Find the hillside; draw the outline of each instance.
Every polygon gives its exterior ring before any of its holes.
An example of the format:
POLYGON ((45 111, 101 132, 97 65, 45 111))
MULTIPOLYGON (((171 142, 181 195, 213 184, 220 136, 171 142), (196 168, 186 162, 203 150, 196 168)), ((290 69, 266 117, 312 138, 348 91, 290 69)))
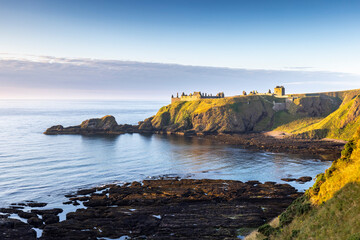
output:
POLYGON ((360 125, 360 95, 358 91, 349 91, 348 93, 343 95, 343 101, 339 108, 328 116, 324 118, 306 118, 292 122, 288 124, 282 125, 274 130, 283 131, 293 134, 293 137, 300 138, 331 138, 338 139, 349 140, 360 125))
POLYGON ((285 98, 280 98, 269 95, 252 95, 248 96, 240 96, 218 99, 208 99, 184 102, 176 102, 161 108, 156 115, 139 123, 139 130, 176 132, 183 131, 230 133, 241 133, 253 131, 261 131, 274 129, 275 127, 300 119, 308 117, 325 117, 339 107, 341 103, 340 99, 336 97, 322 96, 301 97, 292 102, 287 101, 285 98))
POLYGON ((360 127, 343 150, 341 158, 333 162, 332 166, 323 173, 318 175, 316 183, 306 192, 304 196, 296 200, 284 213, 280 215, 278 223, 275 220, 271 225, 267 224, 258 229, 262 234, 253 234, 246 239, 265 239, 267 235, 271 239, 341 239, 356 240, 360 239, 360 140, 360 127))

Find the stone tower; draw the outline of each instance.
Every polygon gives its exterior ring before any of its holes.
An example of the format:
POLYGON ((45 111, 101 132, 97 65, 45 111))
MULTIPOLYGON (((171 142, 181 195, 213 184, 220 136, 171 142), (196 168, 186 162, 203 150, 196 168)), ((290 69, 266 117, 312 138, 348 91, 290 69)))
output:
POLYGON ((278 96, 284 96, 285 94, 285 90, 284 86, 276 86, 274 89, 274 94, 278 96))

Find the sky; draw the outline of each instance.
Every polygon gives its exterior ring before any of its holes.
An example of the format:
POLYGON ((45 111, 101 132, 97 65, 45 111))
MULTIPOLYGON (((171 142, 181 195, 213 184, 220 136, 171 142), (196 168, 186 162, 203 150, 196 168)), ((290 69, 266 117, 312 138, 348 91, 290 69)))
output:
POLYGON ((252 90, 264 91, 277 85, 285 85, 287 91, 296 93, 305 92, 342 90, 360 87, 360 1, 284 0, 248 0, 228 1, 194 0, 150 1, 146 0, 110 1, 79 0, 75 1, 61 0, 0 0, 0 98, 91 98, 132 99, 167 99, 171 93, 198 91, 216 93, 223 90, 226 96, 252 90))

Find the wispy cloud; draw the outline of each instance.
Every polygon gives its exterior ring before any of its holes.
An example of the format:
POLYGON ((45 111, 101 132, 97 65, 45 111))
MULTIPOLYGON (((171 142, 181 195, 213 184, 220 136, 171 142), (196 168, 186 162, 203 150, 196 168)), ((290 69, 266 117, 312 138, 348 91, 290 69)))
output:
POLYGON ((342 73, 322 72, 298 70, 264 70, 187 66, 183 65, 110 60, 62 58, 47 56, 19 56, 7 54, 0 54, 0 97, 3 98, 27 96, 47 98, 123 98, 164 99, 177 92, 203 91, 213 93, 224 91, 226 95, 238 95, 244 90, 248 91, 252 90, 265 91, 279 84, 284 84, 288 92, 303 92, 341 90, 348 88, 360 88, 360 76, 342 73))

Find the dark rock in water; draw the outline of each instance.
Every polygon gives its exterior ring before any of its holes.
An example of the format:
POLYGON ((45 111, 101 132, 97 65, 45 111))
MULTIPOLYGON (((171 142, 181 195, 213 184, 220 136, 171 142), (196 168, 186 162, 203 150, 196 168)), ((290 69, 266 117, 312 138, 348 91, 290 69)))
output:
POLYGON ((26 212, 21 211, 21 212, 18 213, 18 216, 22 218, 29 219, 33 217, 37 217, 37 214, 36 213, 26 212))
POLYGON ((51 224, 59 222, 59 217, 57 215, 53 214, 44 214, 42 217, 43 220, 45 224, 51 224))
POLYGON ((28 224, 32 225, 33 226, 38 228, 39 227, 43 225, 43 222, 40 218, 36 217, 32 217, 27 220, 28 224))
POLYGON ((24 209, 24 206, 11 206, 8 208, 15 209, 24 209))
POLYGON ((63 202, 64 205, 68 205, 74 203, 71 201, 67 201, 63 202))
POLYGON ((35 230, 33 230, 31 226, 21 221, 16 219, 4 218, 0 218, 0 239, 9 240, 16 240, 14 239, 21 240, 35 240, 36 238, 36 234, 35 230))
POLYGON ((282 181, 289 182, 295 181, 298 179, 294 178, 281 178, 282 181))
POLYGON ((295 180, 298 182, 302 182, 303 183, 308 182, 312 180, 312 177, 308 176, 303 176, 305 177, 301 177, 295 180))
POLYGON ((22 212, 22 211, 18 209, 8 208, 0 208, 0 212, 5 213, 14 214, 18 214, 16 213, 22 212))
POLYGON ((10 215, 11 214, 0 214, 0 218, 8 218, 10 215))
POLYGON ((137 182, 120 186, 112 185, 108 190, 108 194, 93 194, 89 197, 82 200, 87 209, 78 209, 74 212, 68 213, 64 221, 45 225, 41 239, 82 239, 115 238, 126 236, 133 238, 172 239, 236 239, 238 228, 247 227, 257 227, 281 213, 294 199, 301 195, 296 189, 287 184, 278 184, 271 182, 263 184, 257 181, 244 183, 239 181, 223 180, 167 179, 165 180, 146 180, 141 183, 137 182))
POLYGON ((94 189, 87 189, 79 190, 77 191, 77 195, 86 195, 96 192, 96 189, 92 188, 94 189))
POLYGON ((61 125, 52 126, 43 133, 49 135, 64 134, 81 134, 85 135, 100 134, 115 134, 132 133, 139 132, 137 125, 127 125, 129 124, 122 125, 118 125, 114 117, 110 115, 108 115, 101 118, 96 118, 90 119, 83 121, 80 125, 76 126, 65 127, 65 128, 61 125))
POLYGON ((33 207, 44 207, 48 204, 46 203, 40 203, 34 202, 30 202, 26 204, 28 205, 26 206, 33 207))
POLYGON ((36 209, 32 209, 31 212, 34 213, 41 215, 47 214, 51 214, 58 215, 58 214, 63 212, 63 209, 57 208, 53 208, 55 209, 46 209, 40 210, 36 209))

